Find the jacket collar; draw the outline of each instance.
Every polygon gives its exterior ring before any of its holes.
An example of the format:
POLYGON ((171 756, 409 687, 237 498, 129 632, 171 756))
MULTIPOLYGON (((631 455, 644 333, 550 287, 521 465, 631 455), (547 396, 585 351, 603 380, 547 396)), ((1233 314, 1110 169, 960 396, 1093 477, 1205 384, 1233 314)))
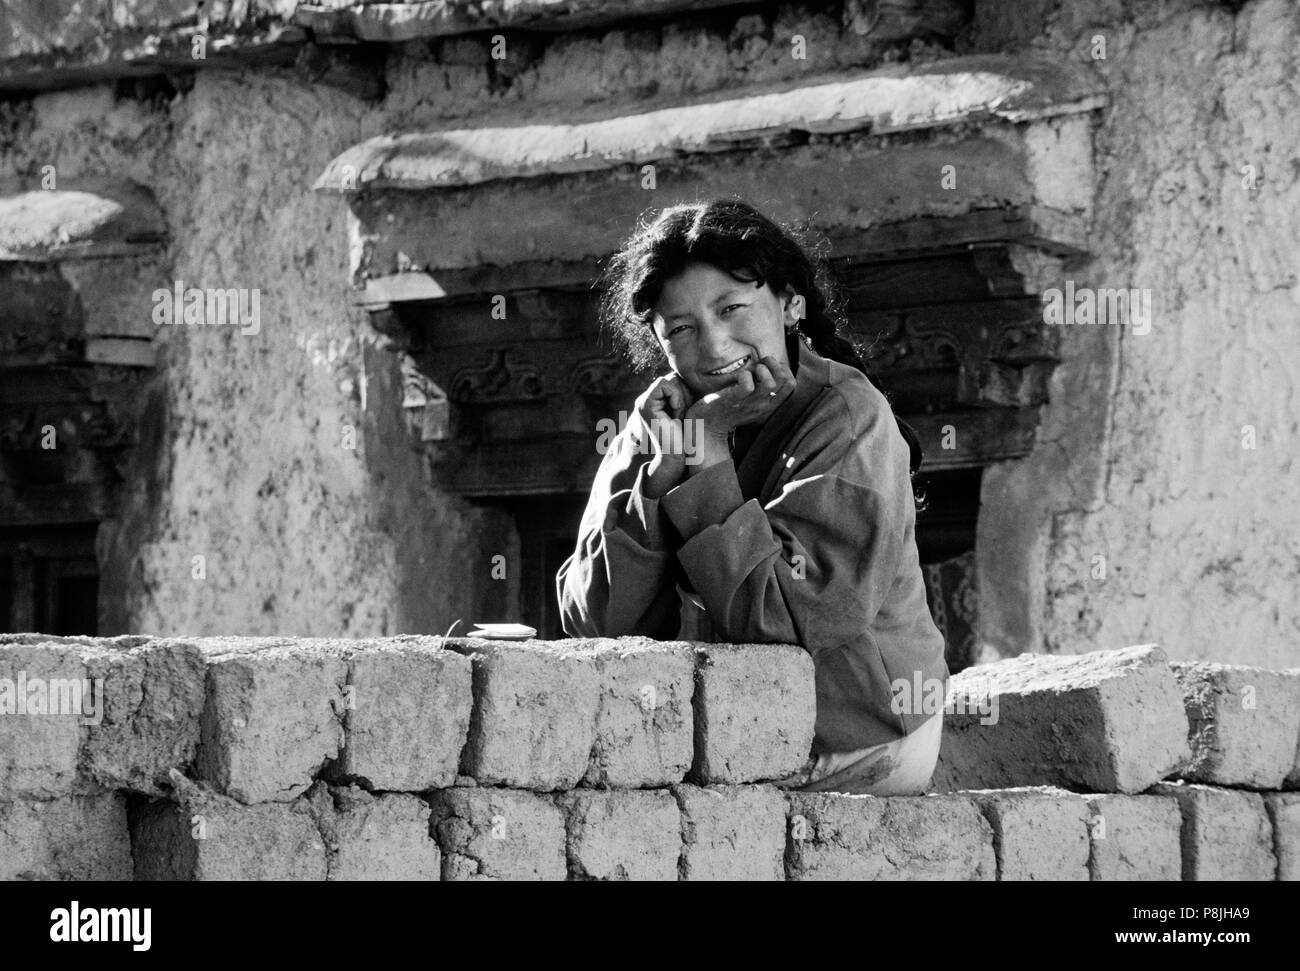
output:
POLYGON ((795 389, 767 419, 741 458, 737 468, 737 475, 743 495, 747 498, 757 497, 779 457, 779 446, 785 441, 807 409, 823 390, 830 385, 829 374, 829 361, 809 348, 803 340, 793 333, 786 333, 787 354, 792 363, 797 361, 795 372, 795 389))

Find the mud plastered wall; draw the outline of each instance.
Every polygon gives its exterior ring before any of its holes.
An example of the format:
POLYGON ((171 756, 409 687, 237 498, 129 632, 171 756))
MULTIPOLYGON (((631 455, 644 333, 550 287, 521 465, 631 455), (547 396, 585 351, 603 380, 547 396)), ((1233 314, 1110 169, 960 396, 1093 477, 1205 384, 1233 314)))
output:
POLYGON ((1295 663, 1300 610, 1291 592, 1300 562, 1300 479, 1294 473, 1300 403, 1293 325, 1300 308, 1300 175, 1290 161, 1300 150, 1295 87, 1300 11, 1291 3, 1259 0, 1234 11, 1222 5, 1113 3, 977 4, 972 49, 1040 51, 1067 61, 1088 61, 1105 79, 1111 99, 1096 134, 1097 197, 1090 250, 1097 258, 1077 274, 1080 286, 1150 288, 1154 315, 1147 334, 1122 326, 1066 327, 1066 345, 1034 456, 986 474, 979 542, 985 634, 995 652, 1013 653, 1028 645, 1074 653, 1099 643, 1161 640, 1180 656, 1279 667, 1295 663))
MULTIPOLYGON (((347 236, 341 213, 313 197, 306 186, 336 148, 361 133, 359 103, 336 91, 250 73, 238 76, 200 74, 193 90, 166 103, 115 98, 111 86, 48 94, 11 109, 1 169, 24 174, 52 164, 61 179, 93 171, 131 178, 154 189, 170 223, 170 273, 157 284, 259 290, 260 325, 254 334, 232 327, 157 327, 161 364, 155 392, 163 437, 137 452, 121 514, 101 531, 104 628, 115 630, 291 631, 305 634, 422 631, 469 611, 455 589, 439 580, 435 562, 472 563, 478 543, 497 534, 489 518, 427 486, 405 439, 396 358, 375 352, 363 317, 351 314, 346 297, 347 236)), ((135 312, 147 320, 153 305, 143 304, 135 312)))
MULTIPOLYGON (((1142 646, 1062 658, 1026 655, 955 676, 946 705, 944 744, 932 794, 896 798, 795 791, 779 783, 802 769, 814 733, 813 661, 801 648, 784 645, 703 645, 632 638, 515 643, 414 637, 361 641, 276 638, 104 639, 3 635, 0 652, 0 877, 7 879, 797 880, 1294 879, 1300 875, 1300 791, 1297 752, 1300 722, 1300 672, 1170 661, 1158 647, 1142 646), (88 684, 79 712, 65 706, 70 683, 88 684)), ((896 691, 903 704, 925 704, 929 687, 902 685, 896 691)))
MULTIPOLYGON (((457 37, 390 47, 384 101, 374 104, 281 70, 199 71, 191 87, 170 97, 120 98, 112 85, 86 87, 1 106, 0 175, 37 175, 50 164, 62 179, 94 173, 133 179, 154 189, 169 221, 171 273, 159 285, 260 289, 262 325, 255 335, 227 328, 158 328, 154 337, 164 345, 155 409, 162 439, 140 452, 120 515, 101 530, 101 628, 106 634, 133 630, 361 635, 446 630, 456 618, 473 614, 469 585, 448 583, 451 575, 491 576, 495 554, 517 562, 514 528, 504 516, 459 501, 429 484, 404 435, 397 359, 376 350, 364 314, 350 310, 346 211, 309 188, 332 157, 368 136, 454 119, 564 119, 614 103, 702 90, 805 71, 771 43, 771 22, 751 15, 723 33, 694 24, 559 36, 548 49, 529 42, 513 45, 506 66, 491 61, 488 39, 457 37)), ((855 40, 829 18, 793 9, 778 14, 780 29, 812 37, 823 68, 878 61, 880 45, 855 40)))
MULTIPOLYGON (((34 175, 47 163, 70 176, 95 173, 128 177, 155 188, 169 217, 174 280, 262 288, 265 325, 255 338, 221 330, 158 329, 166 351, 157 393, 163 440, 142 456, 120 517, 102 530, 103 630, 363 634, 441 630, 468 610, 463 587, 447 583, 444 568, 490 576, 484 554, 513 554, 510 524, 428 486, 400 434, 395 360, 372 349, 366 324, 346 307, 348 232, 338 203, 311 195, 309 183, 340 150, 378 132, 543 119, 575 120, 620 106, 875 64, 886 54, 826 13, 793 5, 737 18, 724 29, 684 16, 664 25, 566 34, 511 46, 507 63, 489 63, 487 39, 462 37, 389 46, 383 100, 375 105, 281 71, 201 72, 171 100, 119 98, 105 85, 0 105, 0 174, 34 175), (810 61, 789 59, 789 37, 806 36, 810 61), (356 429, 355 449, 344 448, 345 426, 356 429), (204 557, 204 580, 194 579, 196 556, 204 557)), ((1289 594, 1296 568, 1295 377, 1285 341, 1296 302, 1296 184, 1292 156, 1297 10, 1283 0, 1253 0, 1240 8, 1182 3, 975 4, 975 22, 953 52, 1025 52, 1088 65, 1105 79, 1111 101, 1098 130, 1092 263, 1079 271, 1080 283, 1152 289, 1155 321, 1142 337, 1118 327, 1070 327, 1035 455, 985 474, 978 548, 985 657, 1163 638, 1173 654, 1278 667, 1292 662, 1300 611, 1289 594), (1255 166, 1254 189, 1244 184, 1243 166, 1255 166)), ((918 42, 906 56, 924 59, 950 53, 918 42)))

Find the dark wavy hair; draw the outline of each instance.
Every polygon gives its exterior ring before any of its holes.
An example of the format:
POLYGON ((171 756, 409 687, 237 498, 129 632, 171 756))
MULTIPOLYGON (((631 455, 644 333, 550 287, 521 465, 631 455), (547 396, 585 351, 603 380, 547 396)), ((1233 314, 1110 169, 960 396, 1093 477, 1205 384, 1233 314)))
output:
MULTIPOLYGON (((651 222, 652 209, 643 213, 632 236, 609 260, 597 284, 601 287, 600 314, 602 327, 638 373, 664 368, 668 364, 653 329, 653 309, 666 283, 693 262, 707 262, 743 282, 768 284, 777 295, 788 285, 805 300, 804 314, 797 327, 800 336, 816 353, 861 371, 884 395, 884 391, 865 365, 861 351, 844 323, 843 298, 830 273, 824 237, 813 240, 811 230, 777 224, 740 199, 719 199, 666 207, 651 222)), ((896 416, 900 430, 909 445, 911 474, 915 476, 923 457, 916 431, 896 416)))

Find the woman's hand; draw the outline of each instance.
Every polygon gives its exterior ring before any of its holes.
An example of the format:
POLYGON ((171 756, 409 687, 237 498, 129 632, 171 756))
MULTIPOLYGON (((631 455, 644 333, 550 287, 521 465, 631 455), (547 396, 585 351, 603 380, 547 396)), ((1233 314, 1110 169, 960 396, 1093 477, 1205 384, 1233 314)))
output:
POLYGON ((676 373, 658 377, 636 401, 635 408, 649 430, 654 456, 648 467, 644 487, 647 498, 658 499, 686 478, 686 468, 682 419, 695 398, 676 373))
POLYGON ((693 403, 686 412, 686 420, 698 420, 701 424, 700 440, 705 444, 705 448, 715 451, 717 442, 723 442, 723 454, 729 454, 725 444, 729 433, 741 425, 760 424, 793 392, 796 382, 790 369, 771 356, 766 356, 756 365, 752 377, 748 370, 741 371, 736 382, 693 403))

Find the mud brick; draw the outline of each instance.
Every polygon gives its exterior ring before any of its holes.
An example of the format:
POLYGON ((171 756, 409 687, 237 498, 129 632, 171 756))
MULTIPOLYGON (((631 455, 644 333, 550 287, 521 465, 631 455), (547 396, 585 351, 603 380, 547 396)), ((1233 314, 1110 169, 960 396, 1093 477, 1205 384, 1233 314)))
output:
POLYGON ((992 826, 998 863, 998 878, 1005 881, 1040 880, 1088 881, 1089 877, 1089 808, 1079 795, 1051 787, 1023 787, 999 790, 972 791, 964 793, 978 804, 992 826))
POLYGON ((551 799, 529 791, 482 787, 467 787, 441 791, 433 796, 432 828, 443 853, 443 880, 565 880, 567 875, 565 851, 566 837, 563 813, 551 799))
POLYGON ((131 841, 134 849, 135 880, 194 881, 223 880, 325 880, 327 876, 327 850, 308 797, 291 803, 264 803, 250 806, 179 778, 175 771, 171 776, 177 787, 176 800, 142 799, 132 805, 130 816, 131 841))
POLYGON ((161 640, 130 644, 141 639, 124 637, 100 640, 100 649, 85 654, 87 677, 102 684, 103 707, 101 721, 85 728, 82 755, 83 773, 108 788, 162 795, 168 790, 168 771, 189 766, 195 758, 200 738, 200 720, 204 705, 206 668, 202 652, 190 642, 161 640))
POLYGON ((625 881, 676 880, 682 847, 681 818, 677 803, 669 792, 662 790, 579 790, 557 797, 557 802, 565 811, 567 827, 567 853, 571 877, 575 879, 625 881))
POLYGON ((682 851, 679 872, 682 880, 780 881, 785 879, 784 862, 786 818, 786 802, 782 792, 767 786, 703 787, 681 785, 671 788, 681 813, 682 851))
POLYGON ((96 795, 68 796, 48 801, 24 800, 0 803, 0 880, 132 880, 132 860, 125 797, 117 792, 96 795))
POLYGON ((328 880, 436 881, 441 879, 441 854, 430 830, 431 809, 428 803, 416 796, 398 793, 374 795, 358 787, 340 787, 328 789, 319 785, 312 792, 317 809, 316 818, 327 847, 328 880))
MULTIPOLYGON (((661 786, 682 781, 692 764, 694 747, 692 698, 694 689, 694 651, 692 645, 629 637, 592 643, 600 686, 594 741, 583 782, 584 786, 629 788, 661 786)), ((556 644, 577 644, 568 640, 556 644)))
POLYGON ((1082 797, 1090 810, 1089 829, 1091 844, 1088 872, 1094 881, 1181 880, 1181 814, 1177 801, 1171 797, 1150 795, 1090 794, 1082 797))
POLYGON ((397 643, 367 644, 351 652, 345 710, 346 742, 340 760, 340 771, 347 776, 363 780, 370 789, 393 791, 420 791, 453 785, 466 739, 472 706, 471 665, 469 659, 457 653, 440 649, 440 638, 404 638, 397 643))
POLYGON ((1180 769, 1190 756, 1181 690, 1161 648, 1149 645, 1070 656, 1028 654, 964 670, 951 679, 944 734, 934 785, 951 791, 1049 785, 1081 791, 1137 793, 1180 769))
POLYGON ((1271 671, 1254 667, 1201 662, 1171 662, 1182 691, 1189 725, 1190 762, 1179 774, 1183 779, 1211 784, 1266 789, 1279 789, 1295 766, 1297 739, 1300 735, 1300 677, 1292 673, 1271 671))
POLYGON ((959 796, 941 795, 886 797, 832 793, 791 793, 787 794, 789 816, 787 875, 790 880, 872 880, 895 881, 945 880, 995 880, 997 871, 992 829, 973 800, 959 796))
POLYGON ((46 798, 93 791, 99 788, 85 781, 78 769, 85 717, 79 712, 64 712, 66 698, 60 687, 75 682, 79 693, 87 672, 82 655, 87 648, 50 639, 26 643, 0 643, 0 801, 26 796, 46 798), (55 698, 50 698, 51 681, 55 686, 55 698))
POLYGON ((1260 794, 1181 782, 1159 784, 1151 788, 1150 794, 1172 796, 1178 801, 1181 812, 1182 879, 1186 881, 1231 880, 1265 881, 1276 879, 1277 863, 1273 848, 1273 832, 1263 798, 1260 794))
POLYGON ((1277 864, 1276 879, 1283 881, 1300 881, 1300 793, 1270 793, 1263 796, 1273 831, 1273 845, 1277 864))
POLYGON ((708 645, 697 648, 695 695, 695 759, 690 779, 699 785, 751 783, 788 776, 802 768, 810 755, 816 712, 814 669, 810 654, 798 646, 771 644, 735 645, 708 645))
POLYGON ((571 646, 574 642, 551 643, 535 641, 515 643, 477 639, 448 639, 444 646, 469 656, 473 663, 474 706, 461 771, 484 784, 544 791, 570 789, 586 774, 595 738, 601 684, 592 649, 571 646))
POLYGON ((352 642, 247 638, 203 638, 192 641, 204 652, 208 665, 206 700, 201 720, 201 742, 196 762, 197 774, 213 788, 246 803, 293 800, 309 788, 318 770, 339 754, 343 741, 342 719, 347 671, 346 652, 352 642))

